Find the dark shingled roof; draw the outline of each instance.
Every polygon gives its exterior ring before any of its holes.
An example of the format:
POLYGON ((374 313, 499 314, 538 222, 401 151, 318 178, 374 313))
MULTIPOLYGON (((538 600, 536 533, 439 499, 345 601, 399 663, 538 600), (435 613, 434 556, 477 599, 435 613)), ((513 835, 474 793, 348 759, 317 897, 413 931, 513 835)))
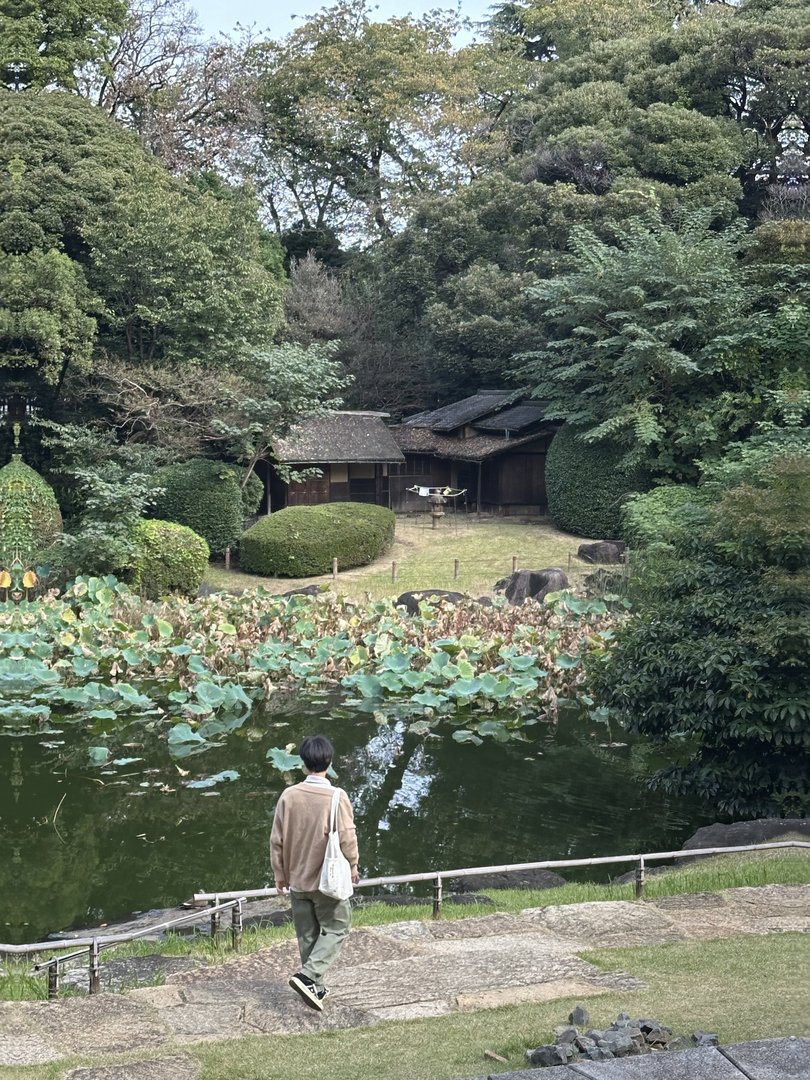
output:
POLYGON ((475 428, 484 432, 522 432, 531 427, 540 423, 544 418, 546 405, 542 402, 529 400, 508 408, 492 417, 487 416, 473 424, 475 428))
POLYGON ((405 425, 429 428, 438 432, 447 432, 474 421, 496 411, 515 397, 515 391, 480 391, 474 395, 432 411, 418 414, 405 420, 405 425))
POLYGON ((362 463, 401 463, 404 458, 380 414, 342 412, 311 418, 294 426, 287 437, 276 442, 273 448, 277 459, 286 464, 362 463))
POLYGON ((436 433, 427 428, 411 426, 404 424, 389 429, 401 450, 407 453, 430 454, 438 458, 476 462, 519 447, 538 438, 537 432, 518 438, 509 438, 481 435, 465 439, 453 438, 436 433))

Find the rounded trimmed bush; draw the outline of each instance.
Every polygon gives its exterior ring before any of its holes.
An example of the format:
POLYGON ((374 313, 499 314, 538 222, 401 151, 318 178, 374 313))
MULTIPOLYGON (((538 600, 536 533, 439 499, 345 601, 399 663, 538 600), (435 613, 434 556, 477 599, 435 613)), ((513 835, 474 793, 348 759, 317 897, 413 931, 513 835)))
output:
POLYGON ((242 535, 240 542, 240 562, 242 569, 265 576, 294 577, 314 576, 331 572, 333 558, 337 558, 339 570, 367 564, 382 554, 394 539, 395 513, 383 507, 357 503, 336 503, 312 506, 291 507, 262 518, 242 535))
POLYGON ((545 479, 549 513, 557 527, 568 532, 595 539, 617 539, 622 537, 622 506, 629 493, 644 491, 649 485, 648 471, 642 466, 628 466, 624 461, 626 450, 617 444, 603 441, 589 444, 580 439, 578 429, 566 424, 555 434, 547 455, 545 479))
POLYGON ((14 454, 10 463, 0 469, 0 564, 9 563, 17 554, 26 562, 51 545, 62 527, 62 519, 58 503, 52 488, 36 471, 23 462, 20 454, 14 454))
POLYGON ((335 514, 350 522, 364 522, 375 529, 382 530, 384 537, 384 551, 393 543, 396 523, 396 515, 390 510, 375 504, 356 502, 339 502, 330 504, 329 509, 335 514))
POLYGON ((174 522, 151 519, 141 519, 135 525, 132 536, 136 549, 127 577, 133 588, 149 599, 157 599, 169 593, 179 593, 189 596, 197 595, 207 567, 210 551, 205 539, 189 528, 174 522))
POLYGON ((236 544, 243 528, 245 516, 245 503, 255 495, 255 485, 246 499, 238 480, 238 469, 224 462, 202 458, 195 458, 178 464, 165 467, 156 474, 156 483, 165 490, 156 500, 151 512, 156 519, 170 521, 186 526, 205 539, 213 554, 221 554, 227 548, 236 544))

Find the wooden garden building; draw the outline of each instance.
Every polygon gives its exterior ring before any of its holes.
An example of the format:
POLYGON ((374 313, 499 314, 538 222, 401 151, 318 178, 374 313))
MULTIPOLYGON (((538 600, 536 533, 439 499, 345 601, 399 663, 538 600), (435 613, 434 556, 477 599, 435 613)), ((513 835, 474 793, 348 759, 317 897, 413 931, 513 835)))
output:
POLYGON ((545 474, 546 453, 558 423, 545 421, 544 403, 523 397, 514 391, 483 391, 438 409, 417 414, 390 429, 405 461, 389 467, 389 488, 392 508, 398 511, 423 508, 424 500, 410 489, 447 486, 467 491, 461 502, 470 508, 510 515, 538 515, 546 511, 545 474))
POLYGON ((314 478, 286 483, 274 469, 268 473, 270 510, 276 511, 288 506, 308 505, 340 501, 355 501, 390 506, 389 474, 391 469, 403 465, 405 458, 385 423, 386 413, 370 412, 334 412, 306 420, 295 426, 286 438, 279 440, 274 447, 275 459, 294 470, 317 469, 320 475, 314 478))

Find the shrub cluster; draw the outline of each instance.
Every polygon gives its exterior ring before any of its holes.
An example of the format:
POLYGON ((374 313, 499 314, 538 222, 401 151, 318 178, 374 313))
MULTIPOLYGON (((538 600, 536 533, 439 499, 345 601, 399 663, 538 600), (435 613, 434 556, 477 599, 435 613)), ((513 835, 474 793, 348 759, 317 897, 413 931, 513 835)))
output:
POLYGON ((136 523, 132 535, 135 551, 127 577, 133 587, 148 599, 157 599, 169 593, 179 593, 190 596, 197 595, 207 567, 210 551, 205 539, 186 526, 167 521, 142 519, 136 523))
POLYGON ((616 539, 622 536, 622 505, 630 493, 644 490, 650 485, 646 471, 642 466, 629 466, 623 461, 626 451, 616 444, 602 441, 589 445, 579 438, 579 431, 570 425, 564 425, 554 437, 548 452, 545 477, 549 512, 556 526, 568 532, 596 539, 616 539))
POLYGON ((394 540, 395 514, 386 508, 362 503, 334 503, 314 506, 291 507, 262 518, 242 535, 240 543, 240 561, 243 569, 263 576, 305 577, 328 573, 331 569, 333 558, 337 558, 339 570, 364 565, 381 555, 394 540))
POLYGON ((239 469, 224 462, 201 458, 195 458, 178 464, 165 467, 156 473, 156 482, 163 490, 151 511, 155 518, 174 522, 188 527, 205 539, 212 553, 221 554, 228 547, 236 544, 243 527, 244 519, 255 511, 261 496, 262 485, 258 478, 244 490, 239 485, 239 469))

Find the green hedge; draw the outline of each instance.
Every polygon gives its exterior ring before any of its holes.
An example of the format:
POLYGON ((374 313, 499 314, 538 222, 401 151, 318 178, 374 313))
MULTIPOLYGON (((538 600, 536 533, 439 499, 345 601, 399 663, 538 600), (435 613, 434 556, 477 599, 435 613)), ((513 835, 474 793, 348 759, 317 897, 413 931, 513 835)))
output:
POLYGON ((243 519, 248 518, 259 512, 265 492, 264 484, 259 476, 253 471, 249 477, 246 483, 242 485, 243 470, 237 466, 231 466, 232 470, 241 490, 243 519))
POLYGON ((381 555, 390 545, 394 537, 395 517, 392 511, 382 507, 359 503, 335 503, 313 506, 291 507, 262 518, 242 535, 240 542, 240 561, 242 569, 265 576, 294 577, 307 577, 331 572, 332 558, 337 558, 339 570, 364 565, 381 555))
POLYGON ((545 478, 549 512, 557 528, 582 536, 595 539, 616 539, 622 537, 622 505, 629 493, 645 490, 649 485, 647 470, 640 466, 628 466, 622 461, 627 451, 614 443, 602 442, 588 444, 579 439, 577 429, 565 424, 554 436, 547 457, 545 478))
POLYGON ((135 526, 132 537, 136 546, 136 553, 127 576, 133 587, 148 599, 157 599, 169 593, 179 593, 190 596, 197 595, 207 567, 210 552, 207 542, 191 529, 173 522, 143 518, 135 526))
POLYGON ((256 511, 255 504, 247 513, 245 507, 256 494, 254 484, 247 497, 239 484, 239 469, 221 461, 197 458, 161 469, 156 475, 156 484, 165 490, 157 499, 151 513, 155 518, 185 525, 206 540, 212 553, 221 555, 227 547, 236 545, 243 528, 245 518, 256 511))

